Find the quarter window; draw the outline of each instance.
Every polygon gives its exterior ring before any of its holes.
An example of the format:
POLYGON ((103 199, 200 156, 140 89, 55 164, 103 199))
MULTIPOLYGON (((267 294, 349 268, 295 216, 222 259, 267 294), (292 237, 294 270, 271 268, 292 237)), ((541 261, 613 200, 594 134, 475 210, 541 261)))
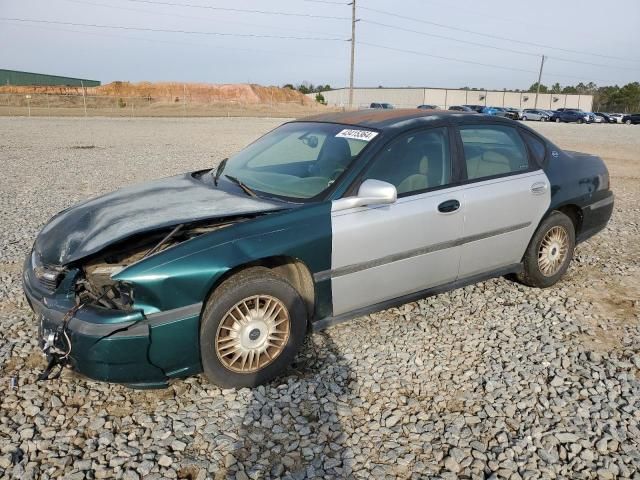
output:
POLYGON ((474 126, 472 127, 461 127, 460 132, 463 145, 468 179, 477 179, 527 171, 529 167, 527 151, 524 142, 516 130, 510 127, 496 126, 474 126))
POLYGON ((366 174, 364 179, 375 179, 385 181, 394 185, 399 196, 406 195, 449 184, 451 180, 451 161, 447 130, 446 128, 436 128, 405 135, 392 142, 379 154, 366 174))
POLYGON ((544 163, 546 152, 545 144, 539 139, 530 133, 526 131, 522 131, 524 137, 529 147, 533 157, 536 162, 541 167, 544 163))

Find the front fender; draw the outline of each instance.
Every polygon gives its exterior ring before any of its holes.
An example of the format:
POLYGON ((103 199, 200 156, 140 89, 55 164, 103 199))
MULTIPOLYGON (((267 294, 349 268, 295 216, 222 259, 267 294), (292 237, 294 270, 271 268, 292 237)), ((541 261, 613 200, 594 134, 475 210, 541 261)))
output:
POLYGON ((199 236, 134 264, 115 275, 112 279, 132 284, 134 295, 134 308, 141 308, 146 315, 183 307, 203 302, 217 281, 227 272, 239 266, 272 256, 289 256, 299 259, 306 264, 312 274, 330 268, 331 256, 331 235, 330 202, 323 202, 284 211, 268 214, 199 236))

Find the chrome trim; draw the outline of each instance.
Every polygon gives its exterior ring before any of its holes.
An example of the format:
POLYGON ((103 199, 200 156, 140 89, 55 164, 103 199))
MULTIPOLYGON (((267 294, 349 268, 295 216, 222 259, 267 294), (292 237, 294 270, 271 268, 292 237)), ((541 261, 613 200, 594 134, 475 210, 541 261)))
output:
POLYGON ((337 315, 323 318, 312 322, 311 327, 314 332, 319 331, 334 325, 375 312, 401 305, 463 287, 493 278, 513 273, 520 273, 523 267, 521 263, 518 263, 473 275, 468 276, 464 278, 438 286, 432 287, 419 291, 353 310, 337 315))
POLYGON ((613 194, 606 198, 589 205, 587 206, 592 210, 594 210, 608 205, 614 202, 614 196, 613 194))
POLYGON ((203 302, 156 313, 145 315, 146 319, 131 325, 128 329, 114 333, 114 336, 130 337, 131 336, 145 336, 149 334, 149 328, 161 326, 195 316, 199 316, 202 310, 203 302))
POLYGON ((432 245, 382 257, 371 261, 354 264, 330 270, 326 270, 315 273, 313 277, 316 282, 351 274, 361 271, 399 261, 445 249, 459 246, 476 241, 526 228, 530 226, 532 222, 527 222, 483 233, 460 238, 455 240, 432 245))
POLYGON ((199 303, 193 304, 178 308, 146 315, 147 321, 151 326, 157 326, 162 325, 193 316, 199 315, 202 309, 203 303, 199 303))

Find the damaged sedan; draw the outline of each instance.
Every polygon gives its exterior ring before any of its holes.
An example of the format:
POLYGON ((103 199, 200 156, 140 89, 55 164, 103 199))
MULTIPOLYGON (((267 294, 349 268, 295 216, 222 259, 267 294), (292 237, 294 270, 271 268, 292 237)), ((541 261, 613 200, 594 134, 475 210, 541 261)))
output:
POLYGON ((202 373, 212 382, 226 388, 261 385, 286 371, 309 332, 358 316, 494 277, 513 273, 525 285, 547 288, 559 281, 569 266, 575 245, 606 227, 614 205, 607 169, 599 157, 562 150, 527 127, 506 119, 455 112, 411 110, 331 113, 284 124, 210 170, 197 171, 126 188, 76 205, 57 214, 43 227, 24 263, 24 290, 39 323, 41 345, 50 362, 40 378, 55 378, 66 366, 87 377, 142 388, 165 387, 171 380, 202 373))

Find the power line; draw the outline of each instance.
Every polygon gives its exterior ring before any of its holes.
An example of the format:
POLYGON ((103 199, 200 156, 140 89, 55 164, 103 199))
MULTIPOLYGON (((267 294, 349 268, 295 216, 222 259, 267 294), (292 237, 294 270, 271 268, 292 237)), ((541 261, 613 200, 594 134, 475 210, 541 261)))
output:
POLYGON ((397 48, 365 42, 359 41, 359 44, 388 50, 412 54, 422 56, 441 59, 463 63, 482 66, 502 69, 528 73, 538 73, 535 71, 516 68, 499 65, 485 63, 451 57, 437 55, 411 50, 397 48))
MULTIPOLYGON (((359 41, 358 44, 399 52, 428 57, 469 64, 520 72, 537 74, 539 71, 522 69, 500 65, 490 64, 452 57, 441 56, 413 50, 403 49, 359 41)), ((556 72, 547 72, 547 76, 585 80, 585 77, 574 76, 555 73, 556 72)), ((610 83, 609 81, 595 78, 591 78, 590 81, 596 81, 610 83)))
POLYGON ((360 7, 361 9, 395 17, 416 22, 435 26, 443 28, 486 37, 525 45, 535 46, 535 47, 555 50, 584 55, 588 55, 606 58, 633 62, 640 63, 640 60, 600 54, 589 52, 567 49, 544 44, 534 43, 496 35, 484 33, 444 24, 425 20, 402 15, 391 12, 368 7, 360 7))
MULTIPOLYGON (((63 0, 69 2, 84 5, 95 6, 119 10, 138 12, 150 15, 155 15, 175 18, 175 17, 188 19, 201 20, 214 17, 208 17, 204 18, 201 16, 187 15, 175 13, 162 12, 154 11, 142 8, 129 7, 81 0, 63 0)), ((232 23, 240 25, 289 31, 310 33, 322 35, 334 35, 325 33, 306 29, 286 27, 282 27, 270 25, 263 25, 251 23, 225 20, 225 23, 232 23)))
MULTIPOLYGON (((539 57, 539 54, 492 45, 472 41, 464 40, 452 37, 416 30, 406 28, 365 19, 361 19, 362 22, 396 30, 442 39, 469 45, 503 51, 528 56, 539 57)), ((638 71, 639 67, 625 67, 588 62, 553 56, 546 56, 546 58, 552 58, 560 61, 599 67, 638 71)))
POLYGON ((141 27, 132 27, 113 25, 85 24, 85 23, 68 22, 44 20, 39 20, 19 18, 14 18, 0 17, 0 20, 23 22, 30 22, 37 23, 87 27, 109 29, 113 29, 139 31, 146 31, 164 33, 174 33, 217 36, 251 38, 263 38, 278 39, 295 40, 318 41, 345 41, 345 38, 331 38, 309 37, 285 36, 276 35, 254 34, 228 33, 220 32, 200 31, 160 29, 141 27))
POLYGON ((350 2, 328 1, 330 0, 305 0, 303 1, 314 3, 326 4, 333 5, 339 5, 341 6, 350 5, 350 2))
POLYGON ((530 56, 538 57, 539 55, 535 53, 527 52, 491 45, 470 41, 455 38, 437 34, 395 26, 365 19, 361 19, 362 22, 396 30, 437 38, 443 39, 465 44, 481 47, 488 48, 520 54, 530 56))
POLYGON ((226 11, 240 13, 249 13, 267 15, 273 15, 299 17, 322 19, 349 20, 349 17, 342 17, 323 15, 308 14, 288 12, 245 9, 212 6, 208 5, 201 5, 184 3, 177 3, 152 0, 126 0, 130 2, 167 6, 174 6, 192 8, 205 9, 221 11, 226 11))
MULTIPOLYGON (((239 47, 217 46, 200 42, 197 43, 153 38, 136 37, 128 35, 121 35, 114 33, 98 32, 94 32, 42 25, 20 25, 22 27, 42 29, 57 31, 112 38, 117 38, 155 43, 190 46, 191 47, 197 47, 218 48, 226 51, 231 50, 244 51, 254 53, 280 55, 289 57, 293 56, 329 59, 335 59, 336 56, 309 54, 305 53, 285 52, 281 50, 272 50, 245 48, 239 47)), ((18 27, 19 25, 8 21, 0 20, 0 23, 11 26, 18 27)))

